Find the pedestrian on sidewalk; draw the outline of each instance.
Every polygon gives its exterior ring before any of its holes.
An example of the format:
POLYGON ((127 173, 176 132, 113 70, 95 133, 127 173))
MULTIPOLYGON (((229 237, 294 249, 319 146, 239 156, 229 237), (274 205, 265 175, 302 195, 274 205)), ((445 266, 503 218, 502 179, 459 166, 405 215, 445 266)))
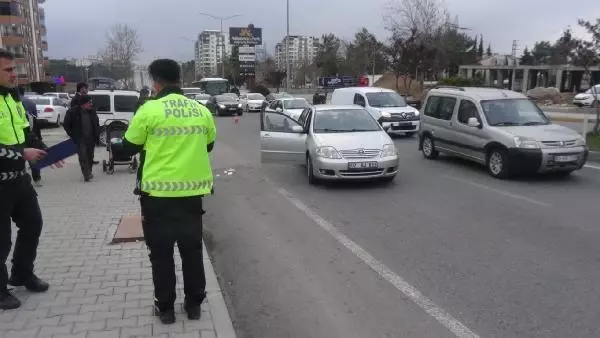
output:
POLYGON ((202 196, 209 194, 214 183, 209 156, 216 138, 216 128, 210 111, 195 100, 186 98, 178 85, 180 81, 180 69, 176 60, 160 59, 151 63, 149 70, 156 96, 144 104, 133 117, 120 148, 132 155, 141 152, 141 160, 136 190, 140 197, 143 230, 152 267, 155 301, 155 313, 165 325, 175 322, 174 305, 176 298, 176 280, 174 258, 174 244, 178 245, 183 265, 184 287, 185 296, 184 305, 188 318, 192 320, 200 319, 202 303, 206 296, 205 289, 206 285, 203 262, 202 241, 202 196))
MULTIPOLYGON (((36 193, 31 183, 31 179, 26 171, 26 162, 40 160, 47 154, 42 150, 31 147, 32 139, 25 111, 18 99, 15 87, 16 78, 14 56, 9 52, 0 48, 0 230, 0 310, 8 310, 20 307, 21 303, 8 289, 8 284, 15 286, 23 286, 31 292, 46 292, 50 285, 37 277, 34 272, 34 263, 37 253, 37 249, 43 221, 36 193), (9 280, 6 264, 7 259, 11 250, 11 218, 19 229, 13 254, 11 275, 9 280)), ((60 167, 63 163, 56 163, 60 167)))
MULTIPOLYGON (((38 142, 41 149, 45 149, 48 147, 43 142, 41 133, 41 129, 37 120, 37 109, 36 105, 33 101, 28 98, 24 96, 25 90, 23 87, 19 87, 19 93, 21 102, 27 113, 29 119, 30 129, 33 134, 37 139, 38 142)), ((41 170, 33 167, 33 162, 29 162, 30 167, 31 171, 31 175, 35 186, 38 187, 42 187, 41 180, 41 170)))
POLYGON ((84 82, 80 82, 79 84, 78 82, 76 89, 77 91, 71 101, 70 106, 71 108, 79 105, 80 103, 80 99, 84 96, 88 94, 88 84, 84 82))
POLYGON ((94 154, 95 146, 99 144, 99 136, 100 132, 99 119, 93 105, 91 97, 87 95, 82 95, 78 101, 78 105, 73 107, 68 110, 64 119, 63 126, 67 134, 77 146, 78 156, 81 169, 85 182, 89 182, 93 177, 92 168, 94 161, 94 154))

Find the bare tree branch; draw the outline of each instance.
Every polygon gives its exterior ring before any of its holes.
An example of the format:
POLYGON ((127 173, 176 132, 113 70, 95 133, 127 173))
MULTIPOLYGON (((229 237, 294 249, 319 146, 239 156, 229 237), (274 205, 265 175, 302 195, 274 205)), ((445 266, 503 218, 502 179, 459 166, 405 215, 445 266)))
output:
POLYGON ((107 67, 111 69, 112 73, 119 77, 117 80, 122 80, 128 84, 131 80, 133 73, 133 65, 139 54, 143 51, 139 37, 135 29, 125 24, 116 24, 106 36, 106 43, 104 47, 99 53, 99 57, 107 67))

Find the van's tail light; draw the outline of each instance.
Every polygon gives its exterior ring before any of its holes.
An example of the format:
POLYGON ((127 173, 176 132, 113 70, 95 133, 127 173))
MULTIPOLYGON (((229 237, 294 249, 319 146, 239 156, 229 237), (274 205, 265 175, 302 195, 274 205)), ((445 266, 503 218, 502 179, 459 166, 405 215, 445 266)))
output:
POLYGON ((54 112, 54 109, 50 107, 46 107, 44 110, 44 112, 54 112))

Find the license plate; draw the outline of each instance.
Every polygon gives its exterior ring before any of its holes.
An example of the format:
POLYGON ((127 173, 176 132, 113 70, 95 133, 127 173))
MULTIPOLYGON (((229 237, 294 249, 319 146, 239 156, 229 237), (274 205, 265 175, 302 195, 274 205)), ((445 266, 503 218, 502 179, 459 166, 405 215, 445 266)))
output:
POLYGON ((395 122, 391 124, 393 125, 391 126, 395 127, 404 126, 409 126, 413 124, 409 122, 410 123, 395 122))
POLYGON ((555 156, 555 162, 572 162, 577 161, 578 157, 577 155, 558 155, 560 156, 555 156))
POLYGON ((348 165, 348 169, 373 169, 378 168, 378 162, 372 161, 374 162, 349 162, 348 165))
POLYGON ((236 108, 229 108, 230 111, 234 111, 238 109, 236 108))

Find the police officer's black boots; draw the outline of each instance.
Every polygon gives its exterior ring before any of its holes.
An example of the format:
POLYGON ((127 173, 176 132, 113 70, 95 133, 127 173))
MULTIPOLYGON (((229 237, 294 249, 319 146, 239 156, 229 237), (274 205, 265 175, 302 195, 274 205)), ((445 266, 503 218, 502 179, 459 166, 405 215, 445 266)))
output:
POLYGON ((49 288, 49 284, 39 278, 35 274, 31 274, 28 276, 22 276, 18 275, 13 272, 12 276, 9 280, 9 284, 13 286, 24 286, 28 291, 37 293, 46 292, 49 288))
POLYGON ((162 310, 155 304, 154 307, 154 312, 155 316, 158 316, 161 322, 161 323, 166 325, 175 323, 176 319, 175 317, 175 313, 173 308, 170 308, 162 310))
POLYGON ((0 290, 0 310, 10 310, 19 308, 21 306, 21 302, 11 293, 6 289, 2 290, 0 290))

